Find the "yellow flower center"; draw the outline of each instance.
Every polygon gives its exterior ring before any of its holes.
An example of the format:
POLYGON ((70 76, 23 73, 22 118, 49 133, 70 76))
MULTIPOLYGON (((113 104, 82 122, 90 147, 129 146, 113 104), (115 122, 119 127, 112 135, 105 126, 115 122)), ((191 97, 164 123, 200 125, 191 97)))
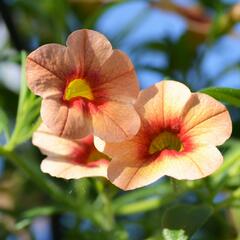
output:
POLYGON ((91 162, 96 161, 102 159, 110 160, 110 158, 106 155, 103 153, 102 153, 95 149, 93 149, 90 154, 88 158, 87 162, 91 162))
POLYGON ((158 135, 158 136, 153 139, 149 148, 149 153, 152 154, 167 149, 171 150, 175 150, 179 152, 182 151, 183 147, 183 146, 179 138, 174 133, 166 131, 163 132, 158 135))
POLYGON ((94 99, 91 88, 90 87, 87 82, 83 79, 75 79, 69 83, 65 91, 64 98, 64 99, 69 101, 70 100, 77 97, 81 97, 85 98, 89 100, 93 100, 94 99))

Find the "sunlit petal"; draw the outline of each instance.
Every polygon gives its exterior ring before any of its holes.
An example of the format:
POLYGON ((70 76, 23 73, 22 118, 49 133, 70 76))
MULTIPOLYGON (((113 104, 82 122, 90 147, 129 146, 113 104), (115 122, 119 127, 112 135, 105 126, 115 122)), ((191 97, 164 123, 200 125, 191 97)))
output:
POLYGON ((98 176, 107 177, 107 173, 108 161, 104 160, 100 160, 95 162, 95 166, 86 166, 77 164, 73 162, 66 161, 52 158, 48 157, 43 160, 41 164, 41 168, 42 172, 50 174, 52 176, 60 178, 69 179, 79 179, 85 177, 96 177, 98 176))
POLYGON ((29 54, 27 58, 26 71, 28 82, 29 87, 34 93, 43 97, 46 97, 62 93, 64 89, 65 85, 65 81, 74 71, 72 64, 72 60, 67 50, 64 46, 57 44, 48 44, 39 48, 30 54, 29 54))
POLYGON ((232 124, 230 116, 225 106, 218 101, 211 97, 205 94, 201 93, 194 93, 186 106, 183 116, 184 121, 183 122, 186 133, 187 134, 195 138, 196 138, 196 142, 216 145, 220 145, 224 143, 230 136, 232 131, 232 124))
POLYGON ((103 139, 109 142, 118 142, 132 137, 138 132, 140 125, 140 119, 133 106, 129 104, 124 104, 116 102, 108 102, 100 107, 96 113, 92 114, 92 120, 94 131, 94 135, 98 136, 103 139))

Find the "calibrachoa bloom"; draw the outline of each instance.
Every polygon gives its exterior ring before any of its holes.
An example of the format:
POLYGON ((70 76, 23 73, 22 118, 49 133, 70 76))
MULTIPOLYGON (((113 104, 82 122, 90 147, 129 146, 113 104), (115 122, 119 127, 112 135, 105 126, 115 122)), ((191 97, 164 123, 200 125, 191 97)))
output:
POLYGON ((228 112, 224 105, 207 95, 200 93, 191 93, 189 89, 183 84, 173 81, 163 81, 141 92, 136 102, 136 108, 141 118, 142 124, 140 129, 136 136, 129 140, 119 143, 105 143, 96 137, 96 146, 112 157, 108 170, 108 178, 117 186, 125 190, 133 189, 144 186, 153 182, 165 175, 178 179, 200 179, 212 173, 221 165, 223 158, 220 152, 215 146, 223 144, 225 140, 230 137, 232 129, 231 120, 228 112))
POLYGON ((51 176, 63 178, 68 179, 78 179, 83 177, 87 177, 98 176, 107 177, 107 168, 109 163, 109 159, 105 154, 101 153, 94 147, 93 142, 93 136, 91 135, 85 137, 81 139, 72 140, 57 136, 52 133, 46 126, 42 124, 39 128, 33 135, 33 144, 38 147, 39 147, 43 154, 47 155, 47 158, 44 159, 41 164, 41 170, 46 173, 50 174, 51 176))
POLYGON ((129 58, 122 52, 118 50, 113 50, 109 41, 100 33, 90 30, 79 30, 72 33, 68 38, 65 46, 57 44, 48 44, 41 47, 30 54, 27 59, 27 78, 29 88, 36 94, 43 98, 41 110, 41 116, 45 125, 57 135, 69 138, 80 138, 93 133, 95 135, 107 141, 114 142, 125 140, 136 134, 140 127, 140 120, 133 106, 133 104, 139 92, 139 87, 134 68, 129 58))

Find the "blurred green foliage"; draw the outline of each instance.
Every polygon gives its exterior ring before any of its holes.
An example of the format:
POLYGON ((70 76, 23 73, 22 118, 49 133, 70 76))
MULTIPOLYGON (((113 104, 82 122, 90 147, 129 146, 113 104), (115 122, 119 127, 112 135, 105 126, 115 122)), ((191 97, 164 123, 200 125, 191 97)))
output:
MULTIPOLYGON (((0 153, 3 170, 0 176, 0 239, 6 239, 10 236, 15 236, 19 239, 41 239, 41 235, 36 237, 36 233, 32 230, 36 220, 42 217, 49 219, 52 230, 52 239, 65 240, 77 239, 156 240, 184 240, 188 239, 197 240, 223 240, 240 239, 240 216, 239 212, 240 202, 240 158, 239 119, 240 89, 220 88, 215 87, 216 78, 206 77, 200 67, 207 53, 221 38, 232 34, 232 28, 239 22, 230 15, 233 5, 218 1, 202 0, 196 1, 202 9, 195 17, 196 29, 187 29, 179 38, 174 40, 167 36, 158 40, 153 40, 137 43, 128 50, 130 54, 138 72, 145 70, 183 82, 195 90, 200 90, 227 104, 232 116, 234 126, 233 131, 233 137, 221 148, 225 161, 221 168, 213 175, 203 180, 174 182, 167 177, 150 186, 129 192, 122 192, 105 180, 101 179, 86 179, 71 181, 67 181, 50 178, 40 172, 39 167, 42 156, 29 142, 33 132, 39 124, 39 114, 40 100, 27 91, 24 67, 25 61, 25 52, 21 53, 15 49, 19 48, 29 51, 41 45, 49 42, 64 43, 68 34, 75 29, 84 28, 97 29, 97 25, 102 16, 112 9, 125 4, 138 1, 111 1, 45 0, 39 1, 16 0, 12 1, 2 1, 13 23, 14 31, 18 41, 11 35, 2 47, 0 54, 0 64, 8 61, 22 66, 22 80, 19 95, 0 82, 0 126, 1 142, 0 153), (167 58, 166 66, 142 63, 141 58, 149 52, 164 54, 167 58), (207 22, 208 28, 206 32, 199 32, 202 21, 201 11, 211 16, 207 22), (196 79, 200 82, 203 89, 197 89, 195 81, 192 81, 190 73, 194 73, 196 79)), ((154 11, 172 11, 181 16, 187 21, 193 20, 177 8, 166 9, 154 4, 159 1, 144 1, 147 5, 146 9, 135 17, 114 35, 108 36, 114 47, 121 47, 126 44, 126 40, 144 21, 154 11)), ((224 75, 231 69, 239 68, 240 62, 222 68, 220 75, 224 75)), ((161 26, 156 23, 156 28, 161 26)), ((0 74, 0 79, 5 78, 0 74)))

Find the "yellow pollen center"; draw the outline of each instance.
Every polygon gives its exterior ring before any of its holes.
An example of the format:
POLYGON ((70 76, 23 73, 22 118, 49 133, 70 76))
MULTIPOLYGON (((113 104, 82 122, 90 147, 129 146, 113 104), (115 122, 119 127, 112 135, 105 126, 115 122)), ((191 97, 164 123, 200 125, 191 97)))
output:
POLYGON ((163 132, 158 135, 158 136, 153 139, 149 148, 149 153, 152 154, 167 149, 171 150, 175 150, 179 152, 182 151, 183 147, 183 146, 180 140, 176 135, 176 134, 166 131, 163 132))
POLYGON ((81 97, 85 98, 89 100, 93 100, 94 99, 91 88, 90 87, 87 82, 83 79, 74 79, 74 80, 70 82, 66 88, 64 96, 65 101, 66 100, 70 100, 77 97, 81 97))
POLYGON ((108 156, 103 153, 102 153, 95 149, 93 149, 90 154, 87 161, 90 162, 96 161, 102 159, 110 160, 110 158, 108 156))

